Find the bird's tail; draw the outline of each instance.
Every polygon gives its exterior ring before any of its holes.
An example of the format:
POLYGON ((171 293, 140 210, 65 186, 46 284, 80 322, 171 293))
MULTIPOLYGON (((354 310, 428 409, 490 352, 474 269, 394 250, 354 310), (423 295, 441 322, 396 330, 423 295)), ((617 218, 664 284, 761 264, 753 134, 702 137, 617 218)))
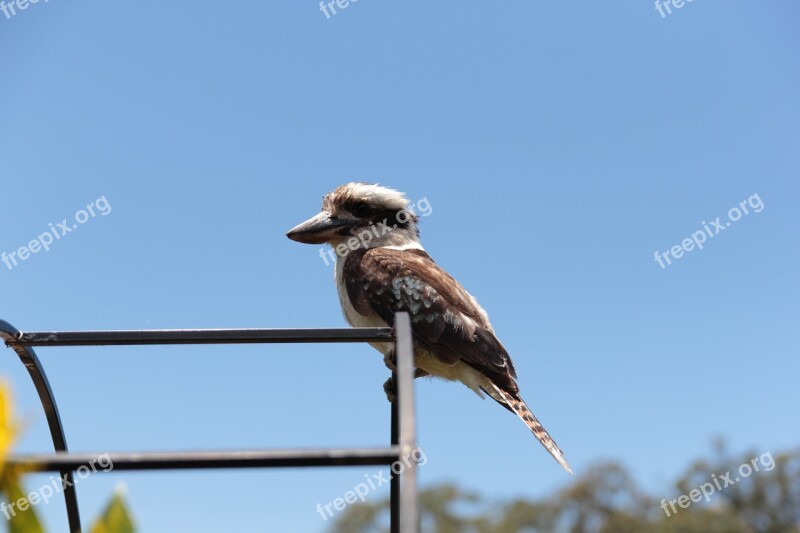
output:
POLYGON ((509 393, 492 384, 494 394, 490 394, 493 398, 514 412, 525 424, 528 427, 538 440, 560 465, 566 469, 571 475, 573 473, 566 459, 564 454, 543 426, 520 397, 509 393))

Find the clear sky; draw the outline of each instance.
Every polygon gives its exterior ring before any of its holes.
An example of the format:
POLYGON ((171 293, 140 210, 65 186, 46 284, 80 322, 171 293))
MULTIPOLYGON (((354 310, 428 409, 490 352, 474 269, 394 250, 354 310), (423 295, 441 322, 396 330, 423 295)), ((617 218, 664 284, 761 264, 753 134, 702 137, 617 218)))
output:
MULTIPOLYGON (((694 0, 662 17, 651 2, 444 2, 359 0, 328 19, 315 1, 114 3, 51 0, 0 18, 0 252, 13 253, 65 219, 86 222, 10 269, 0 262, 0 317, 25 330, 240 327, 344 327, 331 270, 319 257, 319 248, 290 242, 284 232, 318 211, 322 194, 348 180, 379 182, 428 200, 432 210, 420 225, 427 251, 481 301, 517 365, 522 393, 580 473, 600 459, 620 459, 654 494, 675 497, 668 484, 691 459, 710 452, 713 437, 724 436, 734 452, 780 452, 800 443, 795 411, 800 400, 798 207, 800 158, 800 3, 694 0), (687 251, 671 249, 705 227, 715 236, 687 251), (661 269, 653 253, 669 251, 670 264, 661 269), (750 213, 726 226, 742 201, 750 213), (95 200, 94 215, 77 213, 95 200)), ((389 411, 381 386, 388 375, 379 354, 366 345, 277 346, 39 349, 57 398, 71 449, 81 452, 387 444, 389 411)), ((77 486, 84 520, 87 524, 121 481, 142 531, 320 531, 326 525, 315 511, 376 471, 372 468, 105 474, 86 479, 77 486)), ((418 381, 419 439, 429 462, 419 471, 424 485, 453 481, 494 498, 547 495, 571 480, 516 419, 458 384, 418 381)), ((26 424, 17 452, 52 449, 41 409, 21 363, 6 349, 0 363, 26 424)), ((63 502, 38 506, 53 531, 64 530, 63 502)), ((48 479, 30 477, 31 491, 48 479)))

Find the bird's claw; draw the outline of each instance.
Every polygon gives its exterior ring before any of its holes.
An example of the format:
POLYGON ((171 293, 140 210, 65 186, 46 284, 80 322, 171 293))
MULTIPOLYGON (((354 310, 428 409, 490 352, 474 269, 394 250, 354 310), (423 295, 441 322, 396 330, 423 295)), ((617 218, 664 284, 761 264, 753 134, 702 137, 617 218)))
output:
MULTIPOLYGON (((393 377, 389 377, 383 386, 387 399, 390 403, 394 403, 397 399, 397 394, 395 385, 393 377)), ((414 379, 427 376, 430 374, 426 371, 418 368, 414 372, 414 379)))
POLYGON ((397 397, 396 390, 393 377, 389 377, 386 381, 383 386, 387 399, 391 403, 396 403, 397 397))

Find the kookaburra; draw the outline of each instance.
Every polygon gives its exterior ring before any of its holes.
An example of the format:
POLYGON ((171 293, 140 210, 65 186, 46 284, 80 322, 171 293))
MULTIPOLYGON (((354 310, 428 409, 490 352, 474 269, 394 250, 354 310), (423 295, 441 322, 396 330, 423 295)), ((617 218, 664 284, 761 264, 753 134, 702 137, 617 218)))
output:
MULTIPOLYGON (((514 366, 509 355, 496 336, 487 314, 474 298, 449 274, 432 260, 420 243, 417 216, 410 209, 409 202, 403 193, 376 184, 347 183, 324 195, 321 212, 290 230, 286 236, 298 242, 312 244, 330 244, 336 252, 335 283, 346 320, 354 327, 392 327, 395 312, 404 311, 410 313, 414 343, 416 376, 430 375, 462 382, 481 397, 485 393, 519 417, 548 451, 567 471, 572 472, 563 453, 520 396, 514 366)), ((388 366, 393 366, 393 344, 377 342, 374 347, 384 354, 388 366)), ((387 395, 392 386, 387 382, 387 395)))

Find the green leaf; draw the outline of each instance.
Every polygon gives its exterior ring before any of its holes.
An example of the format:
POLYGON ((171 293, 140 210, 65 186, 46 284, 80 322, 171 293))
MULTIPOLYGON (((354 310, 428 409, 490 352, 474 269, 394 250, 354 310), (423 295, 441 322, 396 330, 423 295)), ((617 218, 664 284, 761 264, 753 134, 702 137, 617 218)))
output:
POLYGON ((90 533, 133 533, 135 530, 134 525, 122 496, 122 491, 117 491, 105 509, 102 515, 91 527, 90 533))

